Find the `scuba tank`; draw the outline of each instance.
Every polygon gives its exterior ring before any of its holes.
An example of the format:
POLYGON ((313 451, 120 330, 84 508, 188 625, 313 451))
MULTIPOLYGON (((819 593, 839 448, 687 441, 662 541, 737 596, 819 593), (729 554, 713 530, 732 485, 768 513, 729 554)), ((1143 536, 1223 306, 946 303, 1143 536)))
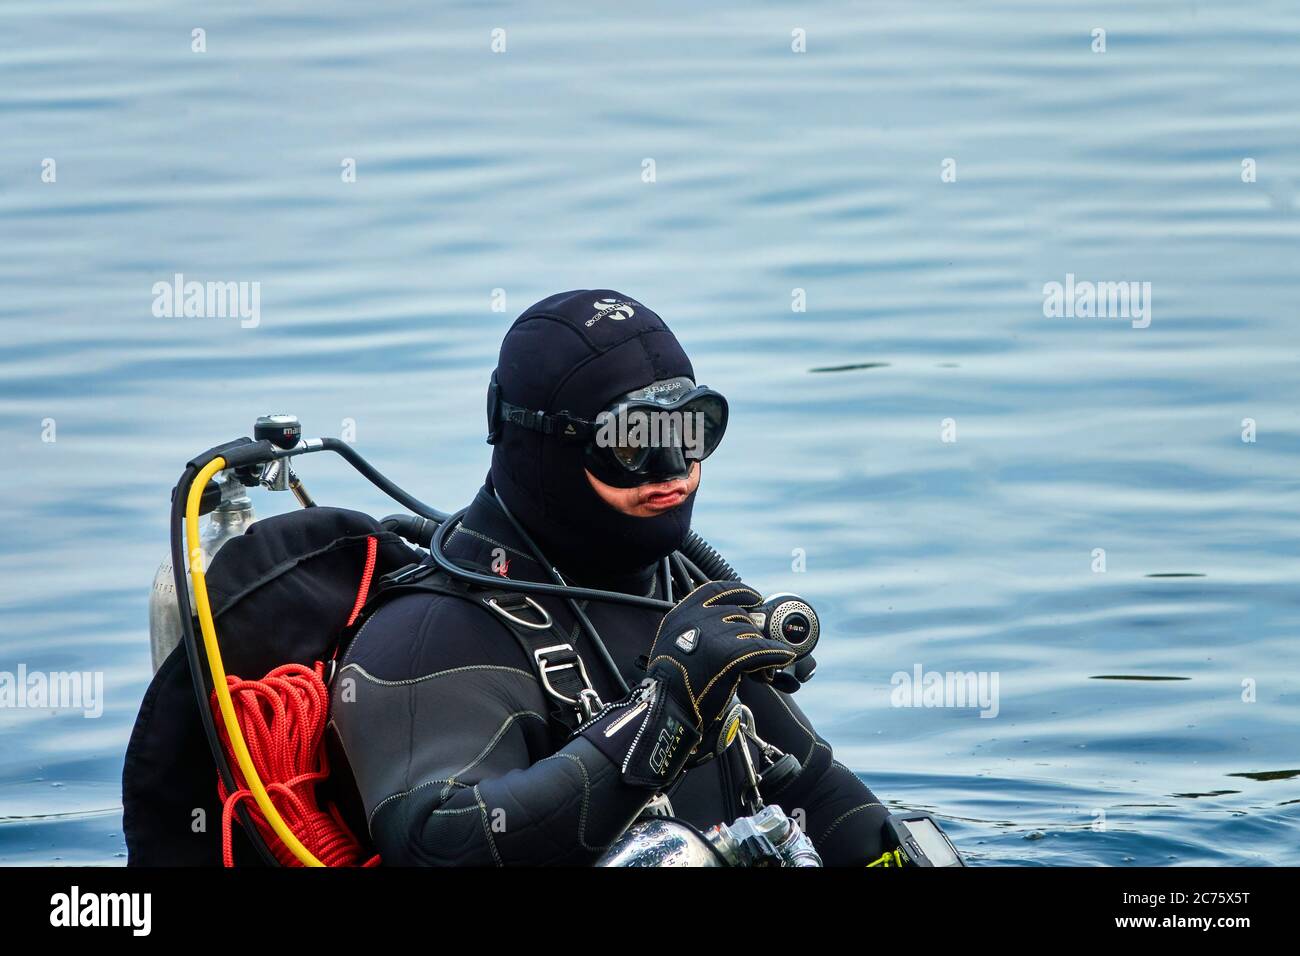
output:
MULTIPOLYGON (((243 483, 236 476, 232 468, 217 475, 216 483, 220 491, 220 500, 211 511, 200 537, 204 568, 210 566, 212 558, 227 541, 242 534, 255 520, 253 506, 243 483)), ((152 669, 155 674, 171 652, 180 644, 182 632, 172 560, 169 555, 160 565, 155 575, 149 601, 149 625, 152 669)), ((191 607, 193 605, 193 586, 186 574, 191 607)))
MULTIPOLYGON (((199 514, 209 514, 209 520, 200 533, 203 567, 208 569, 215 554, 230 540, 241 536, 256 519, 246 488, 260 485, 269 490, 290 490, 304 508, 315 504, 285 461, 277 461, 260 470, 226 469, 217 473, 204 489, 199 514)), ((170 554, 162 563, 155 575, 149 603, 149 617, 152 666, 155 675, 171 652, 182 640, 182 628, 172 560, 170 554)), ((282 449, 293 448, 301 437, 301 424, 295 415, 273 414, 258 417, 254 426, 254 437, 282 449)), ((193 580, 186 574, 189 608, 194 606, 193 580)))

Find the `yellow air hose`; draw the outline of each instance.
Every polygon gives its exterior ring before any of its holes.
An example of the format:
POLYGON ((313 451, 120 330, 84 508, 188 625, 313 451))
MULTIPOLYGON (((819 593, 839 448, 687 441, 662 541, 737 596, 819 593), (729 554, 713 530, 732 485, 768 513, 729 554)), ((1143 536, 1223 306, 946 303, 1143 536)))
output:
POLYGON ((189 547, 190 574, 193 584, 197 615, 200 623, 208 664, 223 720, 240 769, 257 805, 277 836, 304 866, 313 867, 325 866, 297 838, 276 809, 255 768, 237 717, 229 690, 218 643, 206 585, 201 548, 199 544, 199 512, 203 490, 212 476, 226 467, 225 459, 218 455, 201 470, 190 486, 186 510, 186 537, 189 547))

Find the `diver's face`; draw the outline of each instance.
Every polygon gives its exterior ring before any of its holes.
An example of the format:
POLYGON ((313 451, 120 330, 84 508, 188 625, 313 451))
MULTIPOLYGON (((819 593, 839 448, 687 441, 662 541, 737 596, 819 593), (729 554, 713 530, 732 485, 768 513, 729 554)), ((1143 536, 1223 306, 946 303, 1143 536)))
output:
POLYGON ((605 484, 584 468, 587 479, 599 497, 608 505, 621 513, 635 517, 652 517, 669 511, 683 503, 698 487, 701 474, 701 463, 697 461, 692 463, 689 477, 665 482, 650 483, 631 488, 620 488, 605 484))

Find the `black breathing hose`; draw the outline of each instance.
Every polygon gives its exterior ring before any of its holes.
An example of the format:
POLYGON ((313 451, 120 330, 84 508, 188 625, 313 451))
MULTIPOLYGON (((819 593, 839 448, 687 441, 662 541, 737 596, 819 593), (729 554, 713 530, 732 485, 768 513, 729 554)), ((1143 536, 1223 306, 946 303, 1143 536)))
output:
POLYGON ((413 496, 394 483, 376 469, 347 443, 339 439, 327 437, 319 440, 322 449, 334 451, 340 455, 368 480, 386 494, 413 512, 436 523, 441 523, 447 520, 447 514, 431 507, 413 496))
POLYGON ((691 530, 681 550, 681 554, 690 561, 712 581, 741 581, 739 574, 711 545, 695 532, 691 530))
MULTIPOLYGON (((647 608, 664 612, 670 609, 673 605, 663 600, 618 592, 549 583, 532 582, 510 579, 509 590, 526 594, 537 594, 582 600, 601 601, 647 608)), ((502 590, 503 583, 501 577, 471 571, 452 562, 444 553, 444 546, 447 538, 461 521, 468 509, 461 509, 453 514, 436 529, 430 542, 429 555, 433 564, 454 578, 494 590, 502 590)))
MULTIPOLYGON (((442 554, 442 545, 464 515, 463 510, 449 516, 450 521, 412 515, 394 514, 382 519, 381 524, 410 542, 430 551, 431 559, 439 568, 457 579, 487 587, 500 588, 500 579, 468 570, 453 563, 442 554)), ((692 530, 681 550, 672 556, 690 589, 711 580, 740 580, 739 573, 704 539, 692 530)), ((511 581, 512 586, 523 592, 570 598, 620 603, 667 611, 673 606, 673 602, 614 592, 576 587, 555 583, 511 581)))

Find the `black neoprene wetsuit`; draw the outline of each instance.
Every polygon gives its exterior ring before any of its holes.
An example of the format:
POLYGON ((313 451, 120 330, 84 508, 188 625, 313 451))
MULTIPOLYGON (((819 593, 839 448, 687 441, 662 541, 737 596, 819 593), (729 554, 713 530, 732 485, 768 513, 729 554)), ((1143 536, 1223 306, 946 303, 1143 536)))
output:
MULTIPOLYGON (((618 767, 582 736, 568 736, 547 714, 553 709, 519 643, 488 609, 453 597, 424 593, 399 595, 377 609, 348 647, 332 686, 332 724, 355 778, 372 840, 387 865, 516 865, 591 864, 646 804, 647 790, 623 783, 618 767)), ((752 711, 759 736, 801 761, 800 773, 766 800, 801 818, 826 865, 863 865, 880 855, 885 809, 853 772, 834 760, 830 745, 818 736, 792 697, 757 679, 745 678, 737 695, 752 711)), ((504 552, 507 579, 541 581, 547 577, 485 488, 446 545, 453 560, 486 567, 504 552)), ((743 763, 734 745, 724 756, 685 771, 668 793, 675 815, 703 828, 742 816, 743 763)), ((635 662, 650 649, 661 615, 653 610, 592 601, 583 606, 628 684, 634 686, 644 677, 635 662)), ((623 694, 562 598, 539 599, 584 662, 593 687, 607 703, 623 694)), ((666 597, 653 568, 612 581, 570 582, 666 597)))

